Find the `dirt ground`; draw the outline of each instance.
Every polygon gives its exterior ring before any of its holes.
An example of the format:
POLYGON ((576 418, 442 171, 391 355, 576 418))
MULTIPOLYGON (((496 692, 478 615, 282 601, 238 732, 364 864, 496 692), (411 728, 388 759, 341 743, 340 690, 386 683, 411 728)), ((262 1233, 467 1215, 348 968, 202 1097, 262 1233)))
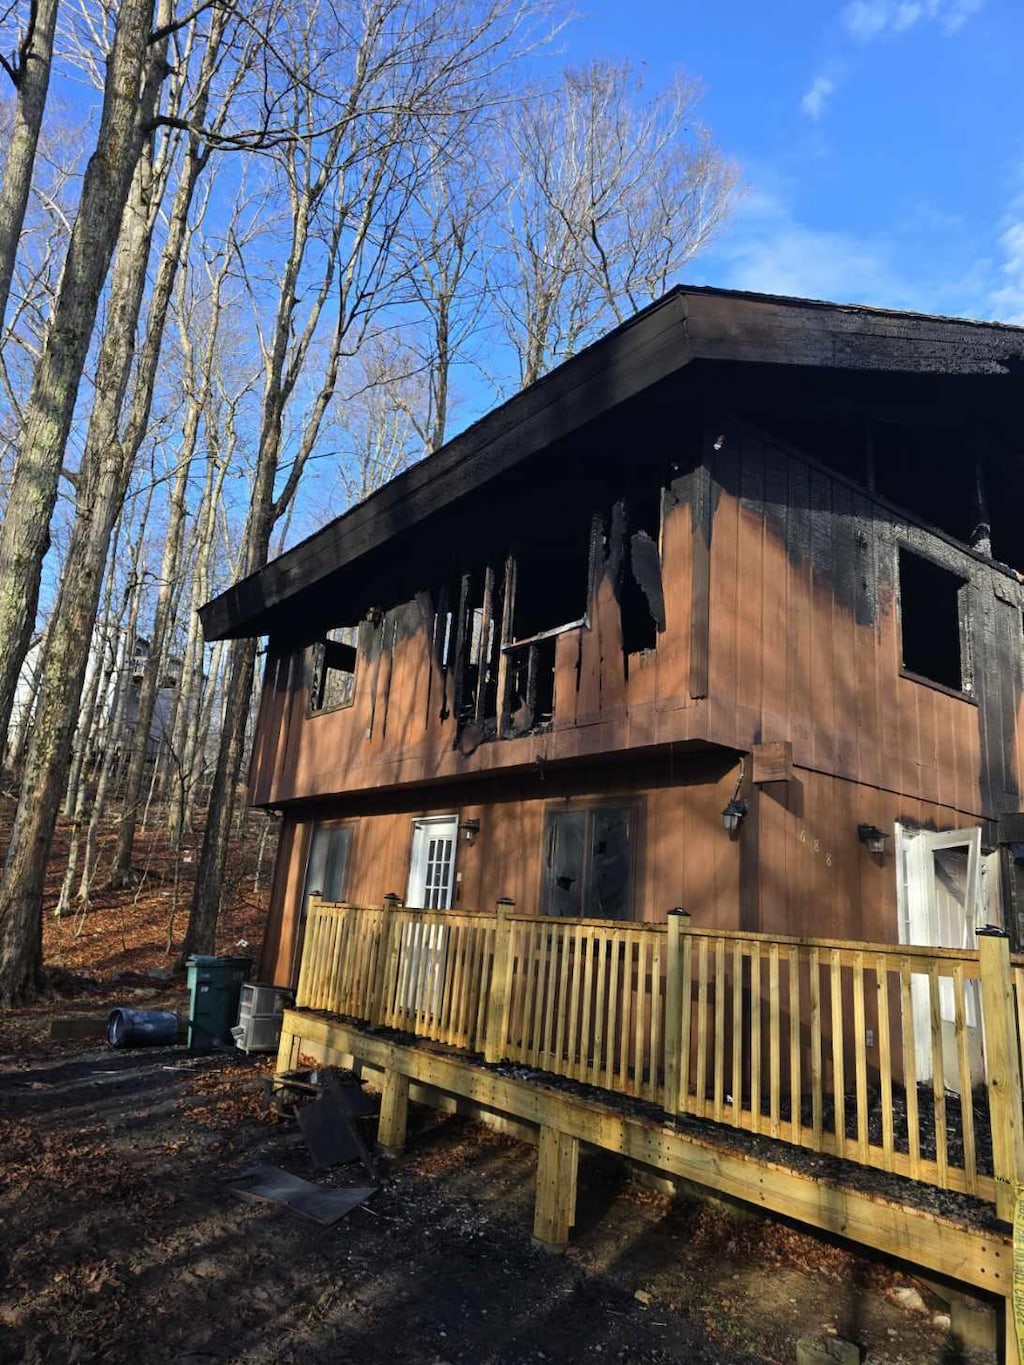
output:
MULTIPOLYGON (((188 1365, 216 1361, 274 1365, 363 1362, 367 1365, 517 1365, 587 1361, 712 1365, 793 1362, 798 1336, 831 1328, 861 1344, 873 1365, 969 1359, 951 1345, 941 1303, 907 1276, 781 1226, 681 1196, 671 1200, 640 1187, 613 1161, 588 1156, 581 1164, 579 1215, 572 1246, 560 1259, 534 1247, 530 1238, 535 1160, 533 1148, 466 1120, 415 1109, 411 1145, 367 1203, 327 1229, 277 1207, 243 1201, 225 1187, 225 1179, 258 1159, 327 1185, 361 1183, 358 1165, 316 1174, 294 1124, 260 1114, 259 1096, 269 1061, 219 1055, 192 1058, 184 1048, 111 1051, 92 1043, 56 1044, 46 1039, 47 1007, 4 1020, 0 1038, 0 1361, 31 1365, 138 1361, 188 1365), (917 1287, 923 1299, 911 1309, 899 1305, 899 1286, 917 1287)), ((159 995, 146 1004, 175 1004, 175 998, 159 995)))

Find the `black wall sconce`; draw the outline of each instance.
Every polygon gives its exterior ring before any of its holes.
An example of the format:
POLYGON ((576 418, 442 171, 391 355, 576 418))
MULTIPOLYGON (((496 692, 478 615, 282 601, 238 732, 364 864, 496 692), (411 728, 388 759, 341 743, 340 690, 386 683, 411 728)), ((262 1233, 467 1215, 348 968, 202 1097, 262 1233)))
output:
POLYGON ((722 812, 723 826, 730 836, 734 835, 738 830, 742 821, 748 813, 748 805, 746 801, 736 798, 732 798, 722 812))
POLYGON ((745 774, 745 757, 741 756, 739 773, 736 782, 732 797, 722 812, 723 827, 731 838, 735 835, 748 812, 748 803, 739 796, 745 774))
POLYGON ((458 828, 460 833, 467 844, 472 845, 480 831, 480 819, 472 818, 460 821, 458 828))
POLYGON ((868 851, 873 854, 884 854, 888 833, 873 825, 863 823, 858 825, 858 840, 864 844, 868 851))

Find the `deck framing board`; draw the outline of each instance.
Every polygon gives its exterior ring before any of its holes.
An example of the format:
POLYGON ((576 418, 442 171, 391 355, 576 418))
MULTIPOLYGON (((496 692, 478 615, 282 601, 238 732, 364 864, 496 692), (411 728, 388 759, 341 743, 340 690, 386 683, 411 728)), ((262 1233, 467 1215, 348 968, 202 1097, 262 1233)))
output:
POLYGON ((297 1011, 285 1011, 282 1030, 282 1055, 292 1057, 297 1039, 345 1054, 386 1072, 390 1071, 521 1120, 551 1128, 579 1141, 621 1155, 804 1224, 940 1274, 971 1287, 1006 1296, 1012 1292, 1012 1249, 1009 1231, 973 1229, 929 1212, 822 1180, 757 1156, 727 1150, 696 1135, 626 1115, 597 1101, 567 1094, 541 1084, 505 1077, 466 1057, 445 1055, 375 1037, 350 1024, 297 1011))

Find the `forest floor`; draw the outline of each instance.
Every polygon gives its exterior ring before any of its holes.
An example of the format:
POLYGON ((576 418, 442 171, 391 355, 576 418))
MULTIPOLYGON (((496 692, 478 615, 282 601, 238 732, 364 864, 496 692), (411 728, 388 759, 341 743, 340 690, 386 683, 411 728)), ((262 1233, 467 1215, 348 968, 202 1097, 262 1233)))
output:
MULTIPOLYGON (((111 1052, 94 1039, 63 1043, 50 1037, 51 1020, 120 1006, 185 1009, 180 980, 163 980, 171 889, 164 877, 151 875, 148 888, 102 895, 76 932, 71 923, 45 925, 52 992, 29 1008, 0 1015, 0 1363, 70 1365, 74 1362, 301 1365, 531 1365, 605 1361, 636 1365, 792 1365, 799 1337, 829 1331, 860 1343, 868 1365, 908 1365, 960 1361, 989 1365, 993 1355, 965 1353, 951 1341, 946 1307, 924 1282, 795 1229, 709 1201, 656 1194, 632 1182, 618 1163, 592 1156, 582 1160, 577 1224, 568 1253, 554 1259, 530 1242, 536 1152, 470 1121, 414 1108, 409 1153, 387 1169, 371 1199, 328 1229, 275 1206, 241 1201, 224 1182, 257 1160, 333 1188, 363 1182, 359 1165, 316 1173, 295 1124, 263 1114, 259 1098, 273 1059, 221 1054, 192 1056, 182 1047, 111 1052)), ((234 900, 222 926, 219 950, 257 949, 263 895, 253 887, 253 841, 237 850, 234 900)), ((183 928, 187 893, 178 888, 183 928)))

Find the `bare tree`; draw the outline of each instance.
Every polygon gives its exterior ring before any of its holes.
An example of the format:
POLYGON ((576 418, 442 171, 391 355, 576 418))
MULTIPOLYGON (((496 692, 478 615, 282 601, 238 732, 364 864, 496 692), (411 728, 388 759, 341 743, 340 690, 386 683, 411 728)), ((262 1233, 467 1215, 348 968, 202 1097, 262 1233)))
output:
POLYGON ((0 56, 0 62, 13 84, 16 94, 12 126, 8 136, 3 176, 0 186, 0 330, 4 324, 18 246, 29 199, 39 137, 49 85, 58 0, 30 0, 22 34, 15 53, 11 58, 0 56))
MULTIPOLYGON (((165 42, 153 42, 153 0, 124 0, 118 10, 107 69, 99 134, 85 173, 78 213, 72 230, 55 307, 24 414, 13 481, 0 536, 0 735, 7 731, 17 681, 33 630, 43 561, 49 545, 51 518, 80 381, 94 327, 100 293, 107 275, 134 172, 148 139, 166 71, 165 42)), ((0 927, 0 979, 7 938, 0 927)))
POLYGON ((558 91, 510 104, 503 130, 510 182, 504 221, 506 271, 496 295, 506 332, 518 355, 521 383, 525 386, 611 326, 662 294, 685 263, 704 247, 730 210, 738 176, 694 118, 700 87, 680 76, 653 100, 644 101, 642 83, 628 63, 597 62, 580 70, 567 72, 558 91))
MULTIPOLYGON (((344 355, 355 353, 374 313, 393 299, 395 271, 404 272, 400 254, 392 250, 416 186, 437 144, 430 130, 491 99, 493 77, 519 50, 524 22, 536 11, 516 0, 440 0, 429 8, 402 0, 339 0, 307 10, 307 25, 293 36, 295 67, 311 61, 317 70, 296 92, 289 123, 303 134, 288 141, 280 165, 288 196, 290 230, 280 269, 271 323, 260 331, 265 373, 256 464, 243 541, 246 575, 265 564, 273 527, 290 505, 330 408, 344 355), (302 409, 288 472, 281 471, 287 416, 297 398, 302 409), (319 318, 330 319, 327 337, 318 337, 319 318), (321 67, 318 54, 329 52, 332 59, 321 67), (306 368, 316 359, 317 378, 306 368)), ((255 640, 233 642, 224 699, 224 716, 184 953, 212 951, 221 898, 232 808, 242 762, 256 649, 255 640)))

